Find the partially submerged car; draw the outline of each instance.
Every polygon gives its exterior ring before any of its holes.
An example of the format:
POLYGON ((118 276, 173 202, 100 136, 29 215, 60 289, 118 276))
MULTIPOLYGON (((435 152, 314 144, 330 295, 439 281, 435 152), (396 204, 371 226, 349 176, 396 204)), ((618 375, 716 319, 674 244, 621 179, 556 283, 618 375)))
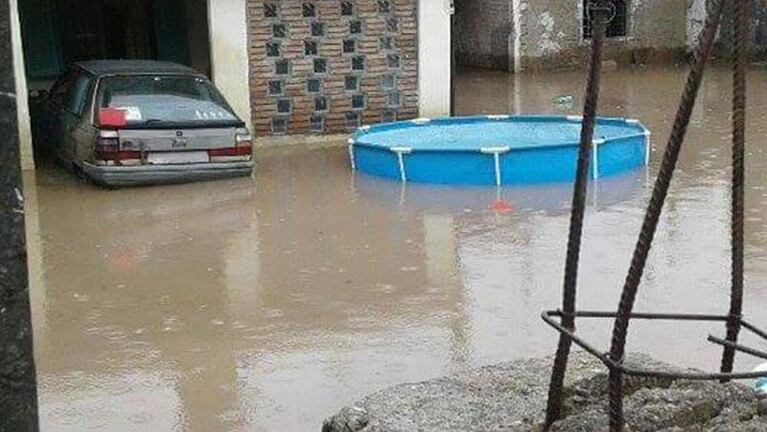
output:
POLYGON ((239 119, 221 94, 205 76, 187 67, 171 63, 154 61, 98 60, 77 63, 54 84, 50 92, 40 96, 35 122, 36 140, 51 150, 56 159, 100 185, 113 187, 202 180, 250 175, 254 167, 251 136, 243 121, 239 119))

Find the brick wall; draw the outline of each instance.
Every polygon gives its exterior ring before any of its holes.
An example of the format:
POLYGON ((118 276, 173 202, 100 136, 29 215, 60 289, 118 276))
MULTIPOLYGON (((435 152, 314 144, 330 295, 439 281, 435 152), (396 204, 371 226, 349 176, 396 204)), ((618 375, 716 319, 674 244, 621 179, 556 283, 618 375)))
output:
POLYGON ((513 69, 510 59, 510 38, 513 29, 512 16, 512 0, 455 0, 456 11, 454 21, 453 37, 456 53, 456 63, 460 66, 487 68, 502 70, 513 69))
POLYGON ((250 83, 254 127, 257 135, 309 133, 335 133, 348 131, 360 124, 370 124, 386 120, 414 118, 417 114, 417 0, 360 0, 352 1, 330 0, 303 1, 299 0, 248 0, 250 83))

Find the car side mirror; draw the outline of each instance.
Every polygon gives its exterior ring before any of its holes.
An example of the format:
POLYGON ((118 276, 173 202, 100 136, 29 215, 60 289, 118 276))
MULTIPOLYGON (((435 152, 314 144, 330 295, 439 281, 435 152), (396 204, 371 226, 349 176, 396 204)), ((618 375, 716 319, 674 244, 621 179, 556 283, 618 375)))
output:
POLYGON ((35 90, 30 92, 30 97, 33 99, 39 100, 43 100, 47 98, 48 96, 48 91, 44 90, 35 90))

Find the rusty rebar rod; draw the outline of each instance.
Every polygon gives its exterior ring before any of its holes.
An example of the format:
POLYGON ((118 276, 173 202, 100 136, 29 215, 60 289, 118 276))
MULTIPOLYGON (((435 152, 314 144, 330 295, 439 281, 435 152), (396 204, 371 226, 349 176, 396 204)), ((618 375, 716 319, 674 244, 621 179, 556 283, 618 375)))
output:
POLYGON ((767 360, 767 353, 763 351, 759 350, 733 342, 710 335, 709 334, 708 341, 718 344, 731 349, 735 351, 743 352, 762 359, 767 360))
POLYGON ((33 350, 25 239, 25 232, 20 165, 20 156, 17 123, 17 113, 10 25, 11 21, 9 2, 0 0, 0 431, 26 432, 37 431, 39 427, 38 422, 36 377, 33 350))
MULTIPOLYGON (((570 330, 575 330, 575 321, 572 314, 575 310, 576 302, 578 267, 580 252, 588 182, 588 172, 598 104, 602 59, 602 52, 606 29, 606 15, 609 10, 606 0, 597 0, 590 3, 592 15, 592 36, 587 85, 583 113, 578 159, 572 202, 572 208, 563 286, 563 308, 566 313, 562 318, 562 325, 570 330)), ((572 340, 564 335, 560 336, 548 396, 545 428, 549 427, 561 416, 562 391, 572 340)))
POLYGON ((731 296, 726 340, 731 343, 725 345, 721 362, 721 371, 726 373, 732 371, 740 325, 740 319, 742 312, 744 264, 744 194, 745 171, 744 164, 745 142, 746 96, 746 73, 749 27, 749 18, 750 0, 733 0, 734 16, 733 102, 732 125, 733 130, 732 143, 731 239, 731 296))
MULTIPOLYGON (((613 362, 620 364, 623 360, 630 317, 635 302, 636 296, 660 217, 691 117, 702 81, 706 63, 710 55, 721 19, 724 4, 722 0, 711 0, 708 4, 709 9, 703 31, 699 39, 690 73, 682 97, 644 220, 634 252, 628 274, 622 292, 616 319, 614 324, 612 341, 609 356, 613 362)), ((623 428, 623 374, 617 369, 610 369, 610 428, 612 432, 620 432, 623 428)))
MULTIPOLYGON (((623 428, 623 375, 646 377, 693 380, 717 380, 748 379, 767 376, 767 371, 732 373, 735 352, 740 352, 767 360, 767 352, 739 344, 737 340, 741 329, 745 329, 766 340, 767 333, 744 320, 742 316, 744 259, 744 241, 743 222, 744 218, 746 83, 747 50, 750 31, 748 22, 750 3, 746 0, 728 0, 735 13, 735 52, 733 64, 733 154, 731 221, 731 297, 729 314, 725 315, 678 313, 640 313, 633 310, 638 289, 679 156, 701 84, 706 63, 711 52, 724 10, 725 0, 708 0, 705 26, 699 37, 692 65, 637 242, 623 289, 617 312, 575 311, 575 284, 565 285, 563 310, 545 311, 541 318, 560 333, 560 344, 552 376, 546 427, 552 424, 561 409, 561 385, 571 344, 576 344, 603 362, 609 370, 609 406, 610 428, 611 432, 620 432, 623 428), (717 374, 690 370, 683 371, 651 370, 625 366, 624 361, 625 349, 629 323, 633 319, 656 320, 726 322, 728 336, 724 339, 709 335, 707 340, 724 347, 721 368, 717 374), (604 353, 576 334, 574 323, 576 318, 614 318, 613 332, 609 352, 604 353)), ((574 263, 567 262, 568 271, 573 265, 576 271, 566 273, 566 278, 577 274, 577 250, 574 263)), ((574 198, 573 220, 577 220, 576 213, 584 209, 577 206, 580 202, 574 198)), ((589 77, 589 91, 594 90, 589 77)), ((571 237, 575 233, 571 224, 571 237)), ((582 225, 576 225, 575 229, 582 229, 582 225)), ((580 237, 579 231, 577 241, 579 247, 580 237)))
MULTIPOLYGON (((554 318, 559 316, 558 311, 547 311, 542 314, 543 321, 570 339, 577 345, 583 349, 588 353, 599 359, 610 371, 616 371, 623 375, 654 378, 694 380, 750 379, 767 377, 767 371, 753 372, 724 373, 718 372, 714 373, 693 371, 687 372, 655 370, 644 369, 626 366, 621 362, 615 362, 609 357, 608 353, 604 353, 571 330, 564 327, 554 318)), ((761 352, 745 347, 746 349, 740 351, 760 358, 762 357, 751 352, 761 352)), ((725 322, 729 317, 723 316, 718 320, 725 322)))

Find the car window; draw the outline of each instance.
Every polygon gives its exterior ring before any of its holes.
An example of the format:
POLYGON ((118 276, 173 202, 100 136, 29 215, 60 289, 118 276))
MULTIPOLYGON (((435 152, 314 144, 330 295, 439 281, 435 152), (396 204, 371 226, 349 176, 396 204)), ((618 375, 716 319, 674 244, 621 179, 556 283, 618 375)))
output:
POLYGON ((76 71, 70 71, 55 83, 51 91, 50 96, 51 101, 58 105, 64 105, 77 73, 76 71))
POLYGON ((87 99, 92 81, 92 77, 82 71, 74 70, 68 73, 56 83, 52 89, 50 98, 53 102, 69 112, 77 115, 81 115, 86 105, 87 99))
POLYGON ((150 126, 163 127, 171 125, 206 124, 232 124, 240 122, 221 95, 208 80, 198 76, 154 75, 138 75, 136 76, 119 76, 102 78, 99 85, 97 104, 99 108, 110 108, 124 111, 128 126, 150 126))
POLYGON ((74 78, 66 96, 65 108, 72 113, 77 115, 81 115, 86 105, 87 98, 91 85, 92 77, 84 73, 79 73, 74 78))

